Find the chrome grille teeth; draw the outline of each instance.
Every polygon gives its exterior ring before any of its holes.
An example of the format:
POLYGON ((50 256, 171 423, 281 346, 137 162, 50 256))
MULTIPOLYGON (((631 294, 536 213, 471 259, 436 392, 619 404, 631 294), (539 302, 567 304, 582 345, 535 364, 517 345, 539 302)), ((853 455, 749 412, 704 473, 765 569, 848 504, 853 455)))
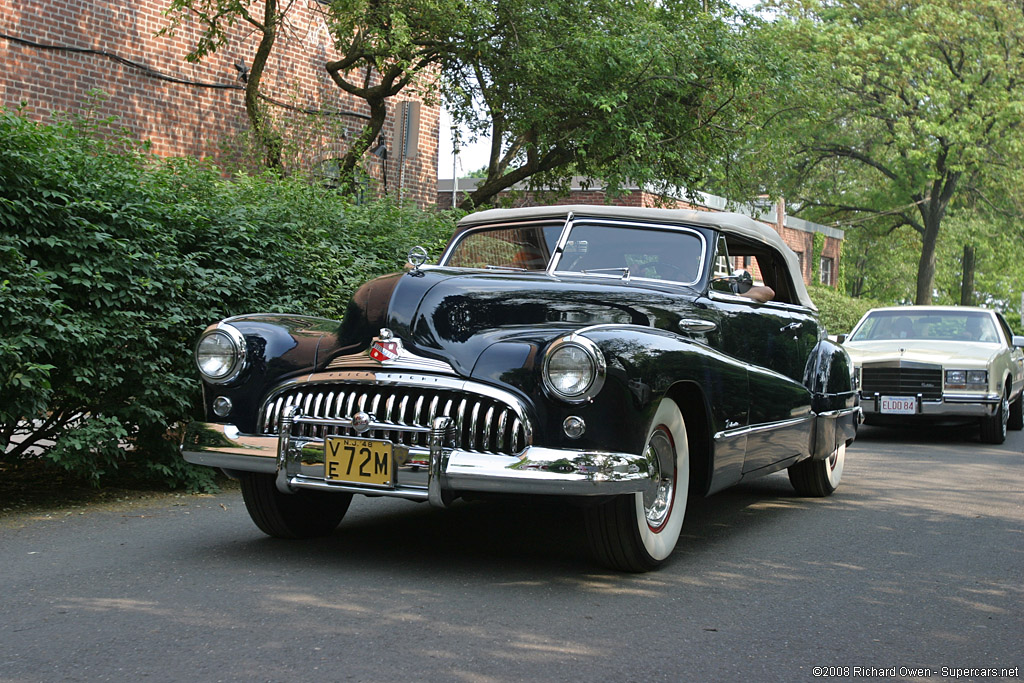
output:
MULTIPOLYGON (((276 434, 280 415, 284 408, 295 404, 307 416, 341 419, 350 417, 359 410, 371 413, 382 424, 429 427, 437 416, 453 417, 455 429, 455 446, 466 451, 512 455, 517 454, 526 446, 526 430, 513 408, 495 398, 445 389, 402 387, 382 388, 336 384, 322 387, 312 386, 276 396, 265 404, 260 423, 264 433, 276 434)), ((405 446, 424 447, 427 443, 426 436, 382 428, 365 433, 365 437, 386 439, 405 446)), ((353 435, 353 429, 303 425, 296 434, 322 439, 329 434, 353 435)))

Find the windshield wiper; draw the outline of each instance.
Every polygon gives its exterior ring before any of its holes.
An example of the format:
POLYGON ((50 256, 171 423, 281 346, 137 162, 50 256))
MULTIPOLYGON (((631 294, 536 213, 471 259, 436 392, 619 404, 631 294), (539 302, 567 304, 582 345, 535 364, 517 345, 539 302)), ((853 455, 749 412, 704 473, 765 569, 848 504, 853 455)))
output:
POLYGON ((627 267, 617 267, 615 268, 605 268, 582 270, 580 272, 585 274, 611 272, 621 272, 622 274, 621 280, 629 282, 630 276, 630 269, 627 267))

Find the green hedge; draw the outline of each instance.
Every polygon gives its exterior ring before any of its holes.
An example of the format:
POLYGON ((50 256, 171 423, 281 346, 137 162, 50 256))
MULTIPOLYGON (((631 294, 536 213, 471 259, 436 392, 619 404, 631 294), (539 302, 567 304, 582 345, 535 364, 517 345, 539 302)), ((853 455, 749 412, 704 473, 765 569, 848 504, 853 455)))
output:
POLYGON ((294 312, 337 317, 354 287, 373 276, 401 268, 408 246, 419 242, 436 249, 453 229, 450 217, 403 208, 387 202, 357 207, 335 193, 298 178, 248 177, 226 180, 216 168, 189 160, 159 161, 125 137, 109 134, 109 121, 96 125, 80 119, 42 125, 0 109, 0 443, 6 460, 21 458, 28 442, 43 448, 47 458, 69 470, 98 480, 127 463, 172 485, 210 486, 208 469, 187 467, 177 455, 174 441, 166 436, 168 426, 191 415, 201 390, 189 355, 192 343, 205 326, 225 316, 254 311, 294 312))
POLYGON ((864 314, 872 308, 890 305, 883 302, 871 299, 861 298, 851 298, 830 287, 822 285, 811 285, 809 289, 810 296, 819 310, 819 319, 830 335, 848 334, 864 314))

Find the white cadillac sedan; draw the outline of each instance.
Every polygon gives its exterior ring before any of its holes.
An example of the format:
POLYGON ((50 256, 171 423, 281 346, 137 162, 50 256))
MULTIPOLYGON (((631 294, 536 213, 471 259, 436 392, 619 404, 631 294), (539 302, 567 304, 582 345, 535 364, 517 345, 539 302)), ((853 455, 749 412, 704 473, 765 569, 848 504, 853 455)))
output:
POLYGON ((854 364, 864 418, 870 424, 907 424, 977 418, 982 442, 999 444, 1005 440, 1008 428, 1018 430, 1024 428, 1024 405, 1024 336, 1014 334, 1001 314, 982 307, 902 306, 869 310, 842 342, 854 364))

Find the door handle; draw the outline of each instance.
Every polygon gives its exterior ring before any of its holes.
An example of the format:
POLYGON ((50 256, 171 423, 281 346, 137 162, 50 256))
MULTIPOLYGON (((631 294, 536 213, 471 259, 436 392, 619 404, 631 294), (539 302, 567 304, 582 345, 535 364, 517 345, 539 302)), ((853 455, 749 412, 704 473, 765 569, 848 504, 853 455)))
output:
POLYGON ((717 327, 717 323, 703 319, 691 318, 689 319, 681 319, 678 324, 683 331, 690 332, 709 332, 715 330, 717 327))
POLYGON ((793 322, 789 324, 780 328, 780 332, 794 331, 799 329, 803 326, 803 322, 793 322))

